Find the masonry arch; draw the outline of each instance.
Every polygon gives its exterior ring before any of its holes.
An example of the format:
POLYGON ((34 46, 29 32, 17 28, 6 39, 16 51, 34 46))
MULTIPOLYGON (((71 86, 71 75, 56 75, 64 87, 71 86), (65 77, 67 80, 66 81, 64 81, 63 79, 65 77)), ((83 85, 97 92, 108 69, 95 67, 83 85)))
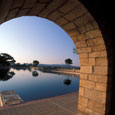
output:
MULTIPOLYGON (((60 26, 69 34, 76 46, 79 55, 81 68, 80 71, 80 86, 78 104, 78 115, 87 115, 85 114, 94 115, 105 115, 105 114, 109 115, 110 113, 111 96, 109 95, 112 93, 110 89, 111 89, 111 82, 113 73, 112 72, 113 63, 112 59, 113 55, 113 52, 110 52, 110 48, 112 48, 111 41, 110 43, 107 36, 111 37, 110 31, 105 30, 108 28, 106 21, 104 21, 104 24, 102 23, 103 19, 100 20, 98 13, 100 13, 94 11, 98 5, 98 2, 89 4, 85 2, 82 0, 32 0, 1 0, 0 3, 0 23, 2 23, 11 19, 22 16, 37 16, 41 17, 46 18, 54 22, 60 26), (95 6, 93 10, 92 10, 91 6, 95 6)), ((110 30, 110 27, 107 29, 110 30)))

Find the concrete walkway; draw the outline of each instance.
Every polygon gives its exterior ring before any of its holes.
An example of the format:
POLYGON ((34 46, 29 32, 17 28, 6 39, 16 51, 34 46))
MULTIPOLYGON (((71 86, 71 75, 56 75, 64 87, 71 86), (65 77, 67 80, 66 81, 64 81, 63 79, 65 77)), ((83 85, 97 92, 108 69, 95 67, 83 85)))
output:
POLYGON ((77 111, 77 100, 78 94, 76 93, 69 93, 71 94, 61 95, 63 96, 58 96, 50 98, 38 100, 25 103, 13 106, 0 107, 0 115, 76 115, 77 111))

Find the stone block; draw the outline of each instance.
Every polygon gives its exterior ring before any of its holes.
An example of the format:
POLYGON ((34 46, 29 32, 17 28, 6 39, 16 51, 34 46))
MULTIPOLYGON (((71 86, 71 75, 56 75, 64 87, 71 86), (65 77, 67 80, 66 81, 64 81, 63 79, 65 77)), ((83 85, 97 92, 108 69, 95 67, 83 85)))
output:
POLYGON ((47 18, 54 21, 55 20, 61 17, 62 15, 63 17, 63 13, 59 12, 60 11, 56 11, 54 12, 49 15, 48 16, 47 18))
POLYGON ((92 66, 81 66, 80 69, 80 73, 92 73, 92 66))
POLYGON ((81 3, 77 0, 68 0, 63 6, 62 5, 60 9, 59 7, 59 11, 63 12, 64 14, 70 11, 80 4, 81 3))
POLYGON ((32 9, 30 11, 28 15, 30 15, 34 16, 38 15, 40 11, 44 8, 46 4, 42 4, 36 3, 32 9))
POLYGON ((78 48, 82 48, 87 47, 87 45, 86 41, 79 41, 81 42, 76 42, 76 47, 78 48))
POLYGON ((81 72, 80 77, 80 79, 85 80, 89 79, 88 78, 88 74, 82 74, 81 72))
POLYGON ((0 24, 4 22, 7 16, 11 6, 13 0, 9 0, 5 1, 7 0, 2 0, 0 3, 0 24))
POLYGON ((89 56, 88 53, 80 53, 79 56, 80 60, 86 58, 90 57, 89 56))
POLYGON ((83 48, 77 49, 78 53, 88 53, 92 52, 92 51, 91 47, 85 47, 87 48, 83 48))
POLYGON ((99 45, 97 46, 92 46, 92 51, 94 52, 98 51, 96 52, 101 51, 107 50, 106 49, 105 45, 99 45))
POLYGON ((99 65, 97 66, 102 65, 106 65, 104 66, 108 65, 108 62, 107 58, 102 58, 104 57, 100 58, 96 58, 96 65, 99 65))
MULTIPOLYGON (((86 107, 80 104, 78 104, 78 107, 79 111, 85 112, 85 109, 86 107)), ((82 113, 81 115, 83 115, 82 113)))
MULTIPOLYGON (((88 108, 92 109, 92 110, 100 113, 101 115, 105 113, 105 105, 102 103, 96 102, 98 101, 89 100, 88 103, 88 108)), ((98 115, 98 114, 97 113, 97 115, 98 115)))
POLYGON ((46 17, 50 15, 50 13, 51 13, 57 8, 63 4, 66 0, 55 0, 51 2, 50 3, 46 8, 47 9, 45 9, 41 12, 40 12, 39 16, 42 17, 46 17))
POLYGON ((87 12, 87 9, 81 4, 76 8, 74 9, 70 12, 64 16, 67 20, 71 21, 81 16, 87 12))
POLYGON ((71 38, 74 37, 78 37, 76 36, 80 34, 79 33, 77 29, 72 29, 74 30, 71 30, 67 32, 71 38))
POLYGON ((23 4, 25 0, 14 0, 11 6, 11 9, 20 8, 23 4))
POLYGON ((90 13, 86 12, 88 13, 86 13, 80 17, 75 20, 74 23, 79 27, 81 27, 87 24, 88 23, 90 22, 88 21, 94 20, 90 13))
POLYGON ((107 83, 107 76, 99 75, 88 75, 88 80, 89 80, 101 83, 107 83))
POLYGON ((87 106, 88 102, 88 99, 84 97, 80 96, 79 97, 79 101, 78 102, 80 105, 87 106))
POLYGON ((86 38, 85 38, 84 34, 79 34, 75 37, 77 37, 77 41, 85 41, 86 38))
POLYGON ((89 32, 87 32, 85 33, 86 39, 94 38, 99 37, 103 36, 102 35, 101 31, 98 29, 97 30, 93 30, 89 32))
POLYGON ((104 41, 102 37, 98 37, 96 38, 88 39, 87 42, 88 46, 93 46, 100 45, 104 44, 104 41))
POLYGON ((52 0, 39 0, 40 3, 47 3, 51 1, 52 0))
POLYGON ((105 93, 101 91, 99 91, 92 89, 85 88, 85 97, 92 100, 97 101, 97 102, 105 104, 106 102, 106 93, 105 93))
POLYGON ((93 73, 99 75, 108 75, 108 67, 106 66, 94 66, 94 70, 93 73))
POLYGON ((23 9, 25 10, 20 10, 16 17, 24 16, 28 14, 26 13, 28 13, 30 9, 23 9))
POLYGON ((107 88, 107 84, 105 83, 96 83, 96 88, 94 89, 101 91, 106 92, 107 88))
POLYGON ((89 60, 88 64, 91 65, 95 65, 95 58, 88 58, 89 60))
POLYGON ((83 34, 87 33, 86 32, 94 30, 94 28, 90 22, 80 27, 78 27, 79 32, 83 34))
POLYGON ((77 28, 76 27, 73 23, 69 23, 61 27, 66 31, 69 31, 77 28))
POLYGON ((89 65, 89 59, 87 58, 82 58, 84 59, 80 59, 80 63, 81 67, 83 65, 89 65))
POLYGON ((10 20, 11 19, 15 18, 19 10, 20 9, 13 9, 15 10, 11 10, 8 15, 6 21, 10 20))
POLYGON ((95 82, 86 80, 80 80, 80 86, 83 87, 93 89, 95 88, 95 82))
POLYGON ((93 52, 89 53, 89 57, 107 57, 107 52, 105 51, 101 51, 99 52, 93 52))
POLYGON ((32 7, 36 1, 37 0, 25 0, 24 4, 22 8, 22 9, 27 8, 32 8, 32 7))
POLYGON ((56 21, 54 22, 59 25, 60 25, 60 26, 68 23, 68 21, 66 19, 62 18, 61 18, 56 21))
POLYGON ((84 96, 84 89, 85 88, 81 87, 79 89, 79 96, 84 96))

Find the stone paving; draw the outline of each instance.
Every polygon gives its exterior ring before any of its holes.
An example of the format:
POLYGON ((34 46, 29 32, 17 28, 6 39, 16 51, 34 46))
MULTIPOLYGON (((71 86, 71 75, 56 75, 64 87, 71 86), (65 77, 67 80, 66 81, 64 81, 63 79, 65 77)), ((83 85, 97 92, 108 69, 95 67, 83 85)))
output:
POLYGON ((11 106, 1 107, 0 108, 0 115, 77 115, 77 101, 78 93, 69 93, 71 94, 61 95, 63 96, 58 96, 50 98, 38 100, 25 103, 11 106))

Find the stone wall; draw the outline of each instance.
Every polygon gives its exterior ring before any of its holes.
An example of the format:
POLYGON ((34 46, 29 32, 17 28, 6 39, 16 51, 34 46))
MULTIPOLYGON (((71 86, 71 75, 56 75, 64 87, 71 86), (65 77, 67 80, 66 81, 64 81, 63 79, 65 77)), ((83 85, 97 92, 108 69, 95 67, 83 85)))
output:
POLYGON ((54 22, 60 26, 69 34, 76 46, 78 54, 79 54, 81 69, 80 70, 80 87, 79 94, 78 111, 78 115, 105 115, 105 114, 109 115, 110 108, 111 86, 112 73, 111 69, 108 68, 110 63, 109 62, 109 61, 106 42, 103 38, 103 34, 96 21, 90 13, 79 0, 1 0, 0 3, 0 23, 2 23, 11 19, 22 16, 37 16, 45 18, 50 20, 54 22))

